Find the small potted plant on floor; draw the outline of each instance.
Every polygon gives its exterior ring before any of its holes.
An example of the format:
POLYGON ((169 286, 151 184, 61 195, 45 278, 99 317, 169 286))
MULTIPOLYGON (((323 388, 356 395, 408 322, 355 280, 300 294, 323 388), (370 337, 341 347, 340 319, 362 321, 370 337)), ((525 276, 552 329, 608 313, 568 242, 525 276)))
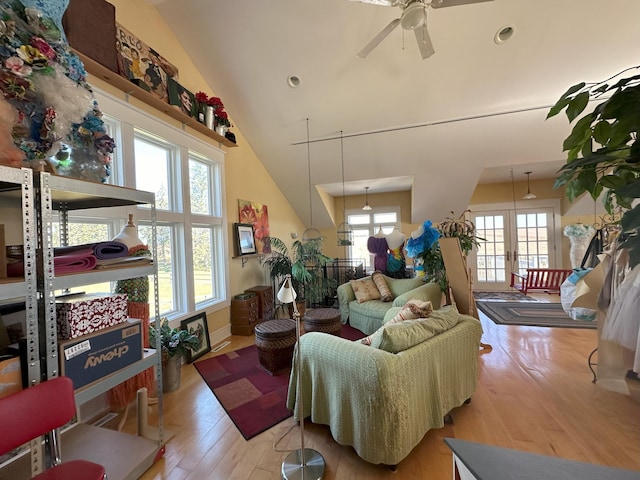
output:
POLYGON ((160 340, 162 360, 162 370, 163 392, 170 392, 178 389, 180 385, 180 376, 182 360, 186 355, 189 350, 197 350, 200 346, 200 341, 196 335, 190 334, 187 330, 176 328, 170 328, 167 318, 162 318, 160 328, 156 329, 154 325, 151 325, 149 330, 150 344, 153 347, 157 345, 157 339, 159 334, 160 340))

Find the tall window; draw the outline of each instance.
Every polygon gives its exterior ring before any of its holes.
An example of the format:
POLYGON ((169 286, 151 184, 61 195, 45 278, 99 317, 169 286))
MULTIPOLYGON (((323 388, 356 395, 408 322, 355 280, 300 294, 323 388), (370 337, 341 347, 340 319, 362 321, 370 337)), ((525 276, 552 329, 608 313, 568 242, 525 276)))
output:
MULTIPOLYGON (((105 120, 109 134, 115 138, 117 147, 112 159, 113 165, 109 183, 154 192, 156 199, 156 250, 160 315, 174 320, 183 317, 198 309, 210 309, 227 300, 228 273, 225 267, 226 235, 222 189, 224 178, 224 155, 223 151, 108 95, 96 92, 101 109, 105 112, 105 120)), ((112 239, 125 224, 129 213, 133 212, 140 239, 151 248, 152 211, 147 206, 96 210, 82 213, 90 219, 76 219, 70 211, 70 244, 87 240, 86 229, 91 230, 87 243, 112 239)), ((150 298, 153 299, 153 278, 150 278, 150 298)), ((150 301, 153 314, 154 304, 150 301)))
POLYGON ((360 210, 347 211, 347 220, 353 229, 353 244, 348 251, 349 258, 353 260, 358 259, 363 259, 366 270, 373 270, 373 254, 370 253, 367 245, 369 237, 381 232, 384 234, 390 233, 394 228, 399 227, 400 217, 400 212, 399 208, 386 208, 384 209, 374 209, 368 212, 364 212, 360 210))

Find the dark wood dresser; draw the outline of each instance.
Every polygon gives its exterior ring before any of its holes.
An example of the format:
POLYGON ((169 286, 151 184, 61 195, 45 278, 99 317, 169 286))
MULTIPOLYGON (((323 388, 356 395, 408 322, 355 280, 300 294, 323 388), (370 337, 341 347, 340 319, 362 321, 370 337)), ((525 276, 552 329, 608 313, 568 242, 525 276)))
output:
POLYGON ((260 321, 266 321, 274 318, 274 303, 273 288, 270 286, 255 286, 245 291, 254 293, 258 296, 258 300, 260 321))
POLYGON ((235 298, 231 300, 231 334, 248 336, 253 335, 255 326, 261 321, 260 318, 259 307, 260 301, 258 295, 255 295, 245 299, 237 299, 235 298))

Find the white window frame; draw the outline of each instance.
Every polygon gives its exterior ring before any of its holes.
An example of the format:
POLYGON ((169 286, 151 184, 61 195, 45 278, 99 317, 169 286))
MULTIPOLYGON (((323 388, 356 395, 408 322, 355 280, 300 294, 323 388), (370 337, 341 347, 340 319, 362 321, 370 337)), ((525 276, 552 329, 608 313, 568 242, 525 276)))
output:
MULTIPOLYGON (((225 151, 159 119, 155 116, 99 89, 93 89, 101 110, 105 113, 105 121, 111 126, 116 144, 116 150, 113 155, 115 163, 109 183, 135 188, 134 139, 137 134, 143 134, 147 139, 154 139, 166 146, 176 146, 173 154, 179 159, 172 165, 179 165, 179 169, 171 174, 176 182, 170 195, 176 196, 172 199, 175 211, 156 210, 156 224, 171 226, 174 243, 172 255, 173 270, 174 311, 162 314, 173 321, 188 317, 197 309, 210 313, 230 305, 230 288, 228 263, 224 260, 229 257, 225 197, 225 151), (214 255, 212 262, 214 282, 213 299, 195 304, 193 277, 193 271, 191 226, 212 226, 214 255), (217 182, 218 191, 211 195, 212 215, 191 215, 189 192, 189 157, 211 164, 211 185, 214 190, 217 182)), ((118 231, 126 224, 127 214, 133 211, 129 208, 87 210, 82 213, 85 218, 93 215, 100 220, 116 222, 118 231)), ((138 225, 150 224, 152 214, 148 208, 137 208, 133 210, 138 225)))

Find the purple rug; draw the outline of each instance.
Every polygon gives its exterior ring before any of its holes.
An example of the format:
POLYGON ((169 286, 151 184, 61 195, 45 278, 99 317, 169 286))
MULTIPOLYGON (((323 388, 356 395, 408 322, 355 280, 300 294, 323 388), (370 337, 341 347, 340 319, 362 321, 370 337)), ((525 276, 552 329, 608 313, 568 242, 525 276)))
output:
MULTIPOLYGON (((253 345, 241 349, 194 363, 195 367, 245 439, 248 440, 291 416, 292 412, 285 407, 289 381, 289 370, 274 376, 269 375, 259 365, 257 348, 253 345)), ((345 339, 356 340, 365 336, 361 331, 344 324, 340 335, 345 339)))

